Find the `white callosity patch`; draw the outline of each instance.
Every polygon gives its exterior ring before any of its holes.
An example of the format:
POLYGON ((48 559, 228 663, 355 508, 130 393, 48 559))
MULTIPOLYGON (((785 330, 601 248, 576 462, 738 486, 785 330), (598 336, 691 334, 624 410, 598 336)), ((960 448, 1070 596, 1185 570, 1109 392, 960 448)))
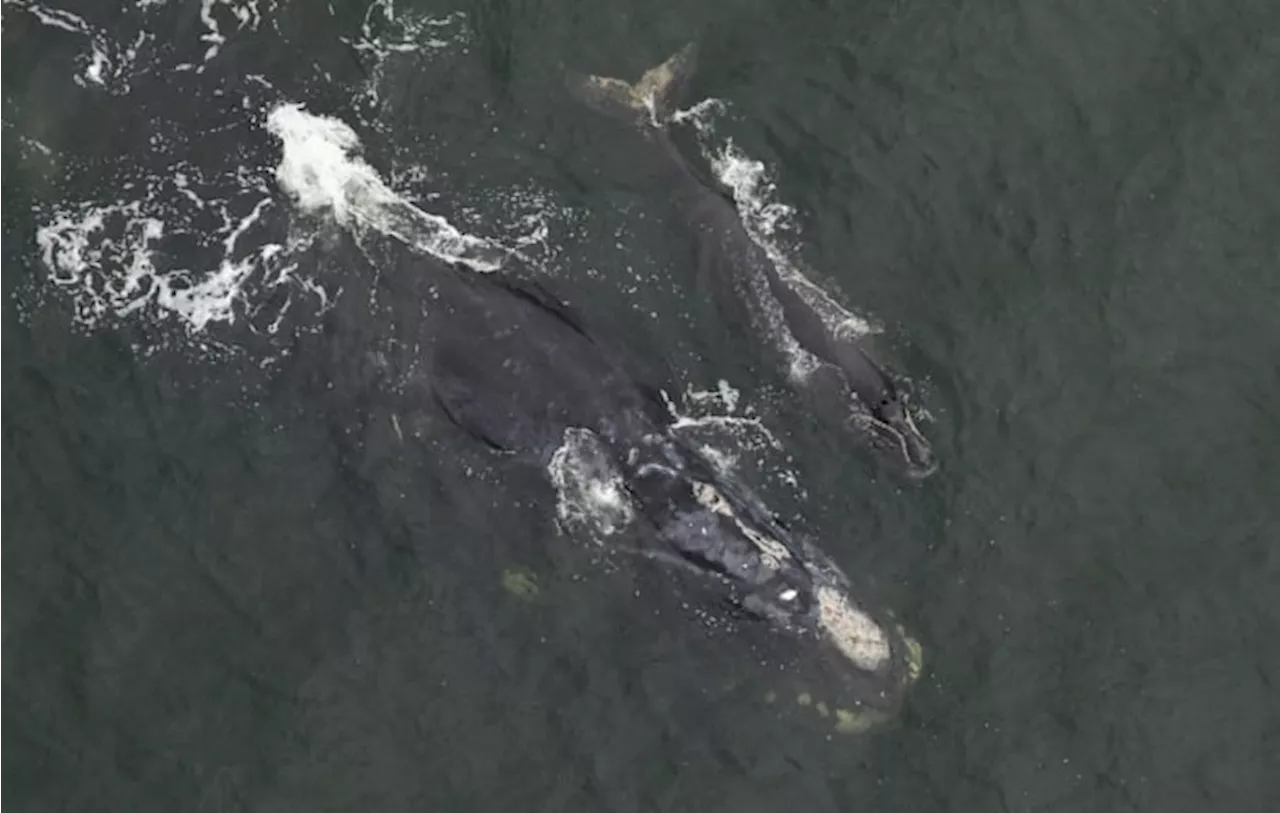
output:
POLYGON ((548 466, 548 475, 557 493, 557 517, 563 529, 570 534, 582 534, 600 542, 629 525, 634 518, 634 507, 621 476, 608 451, 595 434, 585 429, 571 428, 565 430, 563 444, 555 451, 548 466))
POLYGON ((300 105, 278 105, 268 116, 267 129, 282 141, 283 155, 275 178, 302 211, 331 216, 340 225, 358 231, 369 229, 397 238, 410 247, 451 262, 460 262, 477 271, 496 271, 508 255, 508 250, 490 241, 461 232, 444 218, 421 210, 389 188, 376 171, 359 156, 360 141, 353 129, 339 119, 307 113, 300 105))
POLYGON ((890 646, 888 638, 882 629, 865 613, 858 609, 850 600, 845 591, 829 585, 822 585, 816 591, 820 624, 827 635, 840 651, 858 667, 868 671, 874 671, 883 667, 890 658, 890 646))
POLYGON ((783 562, 790 560, 792 555, 783 544, 743 524, 736 515, 731 505, 715 487, 708 483, 694 481, 692 485, 693 494, 698 502, 714 512, 733 521, 746 537, 760 552, 762 562, 769 568, 776 571, 782 567, 783 562))

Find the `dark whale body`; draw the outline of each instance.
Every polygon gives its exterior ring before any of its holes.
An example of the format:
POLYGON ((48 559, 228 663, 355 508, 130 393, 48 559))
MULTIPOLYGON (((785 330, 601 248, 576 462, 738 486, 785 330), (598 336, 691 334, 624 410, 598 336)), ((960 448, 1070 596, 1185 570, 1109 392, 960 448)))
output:
POLYGON ((700 276, 722 294, 721 300, 744 310, 754 332, 784 353, 797 346, 817 363, 793 378, 822 410, 835 416, 836 421, 863 429, 875 445, 889 450, 911 476, 925 477, 937 468, 932 447, 914 423, 904 395, 892 377, 854 336, 845 335, 821 311, 825 293, 783 278, 767 251, 749 235, 734 203, 718 185, 692 166, 673 142, 668 127, 670 113, 694 71, 695 51, 690 45, 664 63, 648 71, 634 86, 613 78, 570 75, 569 88, 588 105, 634 126, 652 146, 648 170, 656 177, 694 239, 700 276))
POLYGON ((544 287, 506 275, 483 275, 431 262, 430 277, 435 300, 425 321, 429 351, 419 379, 454 425, 491 447, 545 467, 571 430, 590 432, 613 464, 635 509, 643 552, 658 563, 678 566, 685 575, 691 572, 754 623, 766 626, 772 639, 839 689, 837 703, 861 713, 886 714, 894 709, 918 671, 918 650, 900 629, 852 598, 848 579, 823 552, 782 525, 752 493, 723 474, 672 432, 673 417, 656 390, 634 379, 622 354, 592 333, 582 318, 544 287))

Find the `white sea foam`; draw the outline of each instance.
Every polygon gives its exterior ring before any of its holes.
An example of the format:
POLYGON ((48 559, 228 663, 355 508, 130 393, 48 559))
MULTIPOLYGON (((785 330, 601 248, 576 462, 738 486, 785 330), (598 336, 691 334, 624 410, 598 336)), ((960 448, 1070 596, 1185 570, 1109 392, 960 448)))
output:
MULTIPOLYGON (((157 121, 139 156, 121 161, 109 195, 42 205, 35 241, 53 287, 71 300, 79 327, 94 328, 129 318, 172 320, 193 334, 249 316, 248 328, 255 333, 276 331, 293 302, 311 298, 321 310, 329 306, 339 284, 299 272, 301 256, 326 229, 325 220, 354 232, 373 230, 398 238, 412 248, 485 272, 498 268, 511 251, 500 244, 468 234, 394 190, 361 155, 361 141, 348 123, 283 103, 264 110, 262 98, 279 98, 267 79, 249 75, 242 107, 249 119, 229 122, 220 131, 243 129, 245 151, 203 154, 219 163, 189 164, 181 136, 166 135, 170 122, 157 121), (279 163, 261 162, 255 127, 265 119, 266 130, 280 140, 279 163), (280 207, 281 188, 297 206, 280 207), (276 290, 288 286, 284 298, 276 290)), ((88 46, 73 78, 85 86, 122 94, 138 73, 132 62, 155 37, 144 29, 128 47, 118 47, 87 18, 26 0, 15 3, 45 25, 85 38, 88 46)), ((433 21, 402 12, 379 0, 366 17, 357 49, 384 55, 454 44, 466 26, 464 14, 433 21)), ((484 189, 484 203, 502 203, 497 229, 519 249, 549 249, 549 224, 558 214, 535 188, 510 193, 484 189)), ((201 5, 200 18, 206 27, 204 60, 212 59, 233 32, 266 26, 275 3, 267 0, 209 0, 201 5)), ((29 138, 24 140, 24 153, 58 159, 65 167, 70 159, 29 138)), ((184 72, 180 64, 173 80, 192 83, 194 93, 205 92, 199 71, 184 72)), ((125 9, 125 32, 131 14, 142 24, 155 2, 125 9)), ((398 171, 411 183, 426 170, 413 164, 398 171)), ((46 296, 47 290, 32 290, 24 308, 46 296)), ((139 69, 158 70, 154 61, 139 69)))
POLYGON ((276 170, 276 179, 302 211, 331 216, 338 224, 357 231, 371 229, 396 238, 412 248, 484 272, 497 270, 510 251, 493 242, 461 232, 442 216, 427 213, 390 189, 377 172, 359 156, 360 140, 351 126, 336 118, 311 114, 295 103, 277 106, 268 116, 267 129, 282 141, 282 158, 276 170))
POLYGON ((799 499, 805 499, 809 496, 801 486, 794 469, 795 463, 784 446, 764 422, 755 414, 752 404, 744 404, 740 410, 741 393, 724 380, 720 380, 715 391, 687 388, 679 404, 663 391, 664 403, 672 417, 671 430, 689 442, 724 475, 739 476, 743 467, 755 471, 755 476, 767 480, 789 491, 799 499))
MULTIPOLYGON (((277 164, 245 164, 235 155, 225 167, 195 167, 180 161, 146 173, 126 173, 115 200, 71 202, 47 206, 35 238, 50 281, 73 302, 78 325, 93 328, 131 318, 170 320, 192 334, 247 320, 252 330, 274 332, 296 300, 310 299, 321 309, 332 303, 334 283, 300 273, 301 257, 323 230, 316 217, 359 234, 367 230, 395 237, 414 249, 482 271, 495 271, 512 252, 501 244, 467 233, 487 229, 503 235, 525 258, 539 254, 545 267, 561 250, 554 230, 575 215, 536 186, 474 188, 463 193, 472 206, 461 206, 459 227, 423 209, 397 187, 422 187, 433 175, 420 163, 389 168, 392 184, 362 156, 361 138, 347 121, 311 113, 298 104, 278 104, 265 113, 265 129, 280 142, 277 164), (306 218, 293 218, 280 201, 278 188, 306 218), (258 313, 269 298, 279 311, 258 313), (270 295, 284 286, 287 297, 270 295)), ((570 433, 549 466, 559 494, 558 516, 563 526, 584 526, 598 539, 615 533, 632 521, 634 509, 612 464, 589 433, 570 433)), ((376 102, 385 72, 413 55, 431 57, 451 47, 465 47, 470 35, 464 14, 433 18, 394 8, 390 0, 375 0, 350 45, 374 64, 365 94, 376 102)), ((741 402, 741 394, 722 381, 713 393, 687 392, 699 415, 676 416, 676 431, 698 432, 704 452, 728 469, 743 451, 778 450, 778 442, 741 402)), ((44 23, 87 38, 88 47, 76 79, 87 86, 126 92, 135 57, 152 36, 142 32, 131 46, 120 49, 84 18, 37 4, 23 4, 44 23)), ((204 0, 200 7, 204 63, 215 58, 234 31, 258 29, 275 3, 237 0, 204 0)), ((163 161, 171 147, 162 140, 150 144, 149 167, 163 161)), ((258 104, 245 97, 243 109, 260 117, 258 104)), ((144 14, 154 1, 137 6, 144 14)))
POLYGON ((376 103, 379 99, 378 88, 390 66, 388 61, 395 56, 412 54, 425 55, 446 51, 464 50, 470 37, 466 14, 459 10, 440 17, 431 16, 412 9, 396 11, 394 0, 375 0, 367 7, 358 36, 339 38, 360 53, 374 57, 368 84, 363 92, 367 99, 376 103))
MULTIPOLYGON (((206 31, 200 37, 201 41, 208 44, 202 61, 207 62, 215 57, 228 39, 222 28, 224 22, 233 23, 236 31, 245 30, 257 31, 265 16, 260 9, 260 0, 201 0, 200 20, 206 31)), ((267 19, 276 9, 277 5, 275 0, 268 0, 267 11, 267 19)), ((145 0, 139 5, 154 5, 157 0, 145 0)))
MULTIPOLYGON (((691 124, 697 133, 699 145, 715 176, 732 194, 740 217, 749 235, 766 253, 783 281, 815 311, 834 334, 855 337, 879 331, 879 327, 845 308, 801 271, 797 260, 793 259, 797 248, 785 244, 798 242, 799 229, 796 223, 794 208, 778 199, 776 184, 762 162, 749 156, 730 138, 721 138, 716 134, 715 123, 728 107, 722 99, 708 99, 673 115, 673 121, 691 124)), ((799 346, 784 325, 780 310, 766 305, 768 312, 764 314, 772 339, 780 345, 791 361, 791 375, 802 379, 817 367, 817 360, 799 346)), ((761 302, 772 303, 773 297, 766 292, 767 280, 752 280, 759 289, 761 302)))
POLYGON ((232 324, 240 313, 253 310, 249 297, 249 282, 262 291, 289 285, 285 303, 266 330, 273 331, 296 293, 317 296, 322 307, 329 298, 322 287, 298 275, 293 255, 309 241, 304 237, 281 242, 267 239, 263 220, 273 203, 262 187, 237 190, 237 194, 225 197, 226 178, 207 183, 191 167, 167 177, 152 176, 122 184, 121 191, 142 192, 136 199, 107 203, 64 204, 49 208, 36 233, 36 242, 50 282, 70 296, 78 325, 89 329, 137 314, 173 319, 190 333, 200 333, 214 324, 232 324), (185 264, 178 264, 166 246, 181 244, 185 264))
POLYGON ((431 143, 431 134, 415 132, 411 148, 405 144, 403 87, 422 87, 436 62, 456 54, 467 54, 474 32, 464 11, 432 15, 390 0, 372 0, 355 35, 338 38, 354 49, 366 75, 354 99, 357 103, 351 122, 366 133, 377 133, 390 141, 388 164, 382 174, 386 185, 415 206, 447 193, 452 210, 453 225, 463 232, 486 233, 503 242, 528 267, 549 275, 556 273, 564 248, 565 225, 577 220, 580 213, 556 201, 554 194, 531 183, 517 186, 484 184, 481 167, 468 167, 466 184, 449 184, 448 170, 422 165, 422 145, 431 143), (423 186, 434 187, 432 192, 419 192, 423 186))
POLYGON ((571 535, 584 536, 599 543, 625 528, 634 518, 634 506, 610 454, 595 434, 586 429, 570 428, 565 431, 563 443, 555 452, 547 468, 549 477, 557 493, 557 517, 563 530, 571 535))
POLYGON ((71 76, 74 82, 83 87, 100 89, 116 95, 129 93, 131 80, 135 72, 140 53, 149 41, 154 41, 154 35, 141 30, 128 45, 121 45, 100 28, 78 14, 30 0, 7 0, 6 5, 26 10, 46 26, 79 35, 87 41, 88 49, 77 58, 76 72, 71 76))

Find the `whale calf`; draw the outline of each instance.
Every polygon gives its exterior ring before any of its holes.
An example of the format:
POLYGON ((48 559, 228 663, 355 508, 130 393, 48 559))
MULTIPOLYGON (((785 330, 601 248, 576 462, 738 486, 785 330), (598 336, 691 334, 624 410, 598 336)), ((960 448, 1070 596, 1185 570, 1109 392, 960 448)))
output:
POLYGON ((580 316, 543 285, 521 280, 516 274, 480 275, 423 259, 412 262, 428 264, 434 301, 423 323, 426 363, 418 367, 416 391, 435 400, 443 414, 462 431, 495 450, 545 468, 569 433, 588 433, 614 466, 633 506, 639 550, 658 567, 678 568, 669 581, 694 579, 716 606, 731 605, 736 617, 765 631, 765 639, 796 670, 820 682, 838 724, 890 716, 919 672, 919 647, 885 614, 854 598, 850 580, 821 549, 784 525, 750 490, 719 470, 673 431, 674 416, 661 400, 661 392, 634 377, 623 354, 595 334, 580 316))
POLYGON ((808 291, 783 277, 765 249, 748 232, 732 199, 691 165, 670 138, 669 124, 679 98, 694 71, 697 49, 691 44, 642 76, 634 85, 611 77, 570 74, 567 80, 572 93, 591 107, 632 125, 654 149, 653 173, 661 180, 681 219, 689 224, 696 242, 700 274, 744 308, 754 329, 782 351, 802 350, 812 362, 790 379, 839 422, 863 430, 874 446, 888 450, 910 476, 925 477, 938 468, 932 447, 912 418, 905 394, 891 375, 856 338, 824 318, 814 297, 817 288, 808 291))

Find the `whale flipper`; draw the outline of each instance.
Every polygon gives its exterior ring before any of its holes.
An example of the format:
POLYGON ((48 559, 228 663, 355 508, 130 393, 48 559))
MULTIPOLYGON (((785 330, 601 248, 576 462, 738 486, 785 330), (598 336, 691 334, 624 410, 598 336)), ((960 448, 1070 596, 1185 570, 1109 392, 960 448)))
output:
POLYGON ((695 71, 697 51, 696 43, 689 43, 665 61, 645 72, 636 83, 630 84, 617 78, 571 73, 567 79, 570 91, 582 101, 601 112, 629 123, 659 125, 665 122, 676 109, 678 101, 695 71))

